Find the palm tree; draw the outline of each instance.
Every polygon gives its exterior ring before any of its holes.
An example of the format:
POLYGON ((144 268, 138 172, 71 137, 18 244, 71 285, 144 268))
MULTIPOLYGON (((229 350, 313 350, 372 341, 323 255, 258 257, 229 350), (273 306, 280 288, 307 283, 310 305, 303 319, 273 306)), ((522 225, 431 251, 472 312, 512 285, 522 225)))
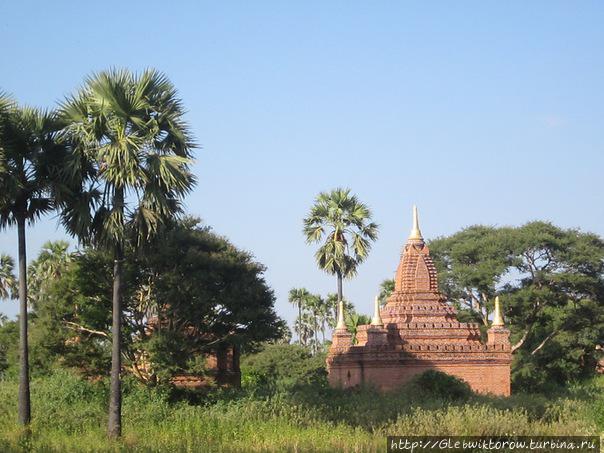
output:
POLYGON ((312 351, 315 355, 318 351, 319 342, 318 338, 320 319, 320 314, 322 307, 323 303, 323 299, 318 295, 314 295, 310 294, 306 301, 306 307, 309 312, 314 339, 312 351))
MULTIPOLYGON (((335 328, 337 323, 338 307, 338 295, 335 293, 328 293, 325 301, 327 314, 326 321, 327 326, 331 329, 335 328)), ((342 303, 346 313, 354 311, 354 305, 345 298, 343 298, 342 303)))
POLYGON ((46 288, 48 283, 59 278, 69 265, 73 258, 72 254, 68 253, 69 245, 67 241, 60 240, 58 241, 49 241, 44 243, 38 256, 29 266, 28 270, 29 292, 29 300, 35 308, 46 288))
POLYGON ((395 283, 394 279, 386 279, 381 282, 379 296, 378 295, 379 302, 382 307, 387 303, 387 299, 392 293, 394 291, 395 283))
POLYGON ((16 298, 17 294, 17 281, 14 272, 14 260, 9 256, 5 254, 0 254, 0 299, 9 299, 16 298))
POLYGON ((347 329, 352 335, 352 344, 357 344, 357 337, 358 327, 362 325, 369 325, 372 319, 368 316, 356 313, 357 312, 353 311, 347 313, 345 320, 347 329))
MULTIPOLYGON (((288 301, 294 305, 298 307, 298 319, 302 319, 302 310, 306 303, 306 301, 310 294, 308 290, 304 288, 292 288, 289 292, 288 301)), ((302 344, 301 337, 302 339, 301 330, 301 324, 297 323, 296 327, 296 331, 298 335, 299 342, 302 344)))
POLYGON ((65 134, 73 149, 72 173, 83 176, 80 190, 84 195, 65 199, 62 216, 64 226, 84 242, 110 250, 114 255, 112 309, 112 357, 108 433, 113 438, 121 436, 121 335, 123 262, 126 250, 140 248, 151 240, 165 223, 181 212, 181 199, 194 187, 195 179, 190 170, 192 150, 195 146, 187 126, 183 120, 184 110, 175 88, 166 76, 154 70, 147 70, 140 74, 134 74, 126 70, 111 70, 92 75, 77 95, 67 100, 61 108, 66 125, 65 134))
POLYGON ((31 415, 29 382, 28 325, 26 257, 26 224, 32 224, 43 215, 54 209, 52 188, 61 168, 62 149, 57 140, 59 124, 54 113, 26 107, 19 107, 5 95, 0 94, 0 230, 17 225, 18 247, 19 287, 18 291, 20 307, 19 316, 19 329, 20 335, 19 350, 20 362, 18 412, 19 423, 26 425, 31 421, 31 415))
POLYGON ((358 266, 366 259, 371 247, 371 243, 377 239, 378 225, 371 221, 371 212, 368 206, 358 200, 356 196, 351 194, 349 189, 338 188, 328 192, 323 192, 318 195, 308 215, 304 220, 304 233, 308 243, 322 243, 315 255, 319 267, 325 271, 337 277, 338 306, 340 307, 343 298, 342 289, 342 279, 356 276, 358 266))

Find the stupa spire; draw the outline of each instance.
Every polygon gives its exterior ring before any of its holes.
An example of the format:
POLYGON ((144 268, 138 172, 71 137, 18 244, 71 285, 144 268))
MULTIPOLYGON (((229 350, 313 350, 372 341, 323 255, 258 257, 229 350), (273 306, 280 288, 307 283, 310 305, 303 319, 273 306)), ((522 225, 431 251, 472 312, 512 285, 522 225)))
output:
POLYGON ((504 325, 504 321, 501 312, 499 297, 500 296, 496 296, 495 299, 495 306, 492 324, 492 326, 497 327, 505 326, 504 325))
POLYGON ((346 330, 346 325, 344 319, 344 305, 343 301, 340 301, 338 305, 338 312, 336 330, 346 330))
POLYGON ((380 309, 379 299, 378 296, 375 296, 374 307, 374 314, 371 323, 372 326, 383 326, 383 322, 381 318, 380 309))
POLYGON ((413 225, 409 238, 411 240, 423 240, 423 239, 419 226, 419 219, 417 207, 415 204, 413 207, 413 225))

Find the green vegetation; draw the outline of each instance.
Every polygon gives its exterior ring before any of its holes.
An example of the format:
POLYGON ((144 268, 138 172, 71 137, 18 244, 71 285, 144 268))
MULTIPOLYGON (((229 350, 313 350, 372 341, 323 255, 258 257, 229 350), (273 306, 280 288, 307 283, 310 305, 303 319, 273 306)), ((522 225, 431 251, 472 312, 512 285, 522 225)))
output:
POLYGON ((121 404, 122 332, 124 271, 123 264, 128 252, 134 252, 151 241, 164 224, 182 213, 181 200, 194 187, 195 179, 191 171, 193 142, 184 119, 184 109, 173 85, 164 75, 154 70, 147 70, 138 75, 126 70, 111 70, 90 76, 80 91, 61 106, 60 115, 65 124, 63 133, 72 152, 66 162, 71 191, 64 198, 61 213, 65 229, 85 243, 110 252, 113 260, 111 384, 108 433, 114 438, 121 435, 121 404))
POLYGON ((563 229, 546 222, 535 221, 517 228, 476 226, 470 227, 450 236, 433 240, 428 244, 439 272, 439 282, 442 290, 459 309, 460 320, 478 322, 485 327, 492 312, 495 294, 500 296, 507 326, 511 329, 512 350, 514 355, 513 372, 513 390, 545 389, 594 375, 597 361, 603 357, 604 331, 604 241, 596 235, 573 229, 563 229))
POLYGON ((357 273, 359 265, 367 258, 373 242, 377 239, 378 225, 371 220, 372 213, 368 206, 361 202, 349 189, 338 188, 328 192, 323 192, 318 195, 309 213, 303 222, 304 226, 303 230, 308 243, 321 244, 315 253, 315 257, 319 268, 332 275, 337 276, 337 287, 338 303, 343 300, 342 282, 343 278, 351 278, 357 273))
MULTIPOLYGON (((80 90, 52 112, 21 106, 0 91, 0 231, 16 225, 18 242, 17 275, 13 258, 0 253, 0 299, 19 298, 20 314, 16 321, 0 315, 0 451, 218 451, 383 450, 386 434, 531 435, 593 434, 604 431, 604 376, 594 377, 604 346, 604 241, 594 234, 562 229, 545 222, 532 222, 519 228, 474 226, 429 243, 439 271, 441 289, 458 308, 460 321, 476 321, 488 327, 495 295, 500 295, 512 335, 514 396, 506 399, 473 395, 466 383, 437 372, 427 372, 394 393, 381 394, 374 389, 336 390, 327 386, 325 364, 326 334, 346 308, 346 318, 339 319, 355 337, 358 327, 371 321, 343 298, 342 279, 352 278, 367 258, 379 230, 368 207, 346 188, 319 193, 303 224, 306 241, 318 246, 315 256, 319 268, 337 278, 337 293, 323 297, 300 287, 290 290, 289 301, 297 307, 297 345, 290 345, 288 328, 274 311, 274 293, 263 278, 265 267, 196 220, 186 217, 181 204, 196 182, 191 170, 195 145, 184 118, 184 108, 172 83, 158 71, 111 70, 88 77, 80 90), (235 370, 238 353, 242 353, 243 389, 208 388, 196 392, 173 389, 173 377, 206 375, 206 354, 219 351, 215 356, 218 369, 229 359, 235 370), (45 243, 38 257, 26 266, 26 226, 55 211, 66 231, 78 239, 80 248, 73 253, 65 241, 45 243), (127 423, 122 439, 122 402, 127 423), (34 413, 31 425, 30 374, 34 413), (122 376, 126 387, 122 401, 122 376)), ((392 280, 382 281, 379 298, 383 305, 395 286, 392 280)))
MULTIPOLYGON (((203 374, 203 367, 195 358, 225 342, 245 350, 253 350, 260 342, 279 339, 284 336, 286 325, 274 312, 274 294, 263 279, 264 267, 252 259, 251 255, 238 249, 193 218, 168 226, 159 239, 136 255, 130 253, 124 262, 123 305, 128 314, 124 319, 122 338, 125 373, 148 385, 165 385, 174 375, 191 373, 203 374)), ((70 368, 92 379, 108 375, 110 367, 112 260, 111 253, 88 248, 70 254, 64 241, 44 245, 37 259, 31 263, 29 270, 33 311, 30 322, 31 354, 34 375, 44 374, 56 367, 70 368)), ((15 375, 17 366, 14 359, 17 355, 14 321, 0 321, 0 374, 15 375)))
MULTIPOLYGON (((37 415, 32 422, 29 436, 16 423, 16 382, 0 381, 0 451, 66 452, 107 451, 139 452, 188 451, 384 451, 385 435, 573 435, 598 433, 604 429, 604 377, 589 381, 556 395, 518 394, 508 398, 493 398, 458 392, 454 395, 439 393, 440 377, 424 376, 397 392, 382 395, 370 389, 343 391, 329 389, 321 379, 312 378, 313 385, 304 385, 282 376, 281 385, 270 390, 245 378, 246 386, 240 391, 217 391, 196 405, 176 400, 168 393, 126 381, 124 392, 124 435, 120 441, 107 440, 105 429, 108 386, 107 380, 91 383, 62 370, 46 377, 34 378, 32 385, 32 405, 37 415), (426 382, 433 387, 429 392, 425 386, 426 382)), ((283 357, 273 362, 286 361, 285 354, 272 349, 270 355, 283 357)), ((303 361, 294 360, 304 383, 303 361)), ((284 370, 283 364, 274 369, 284 370)), ((268 360, 259 365, 262 369, 268 360)))

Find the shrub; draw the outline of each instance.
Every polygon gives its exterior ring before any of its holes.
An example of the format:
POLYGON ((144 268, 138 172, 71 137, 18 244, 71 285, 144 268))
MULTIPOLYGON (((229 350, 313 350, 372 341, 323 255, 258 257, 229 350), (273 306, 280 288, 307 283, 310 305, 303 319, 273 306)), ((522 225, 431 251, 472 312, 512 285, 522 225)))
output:
POLYGON ((242 385, 247 388, 254 389, 267 388, 272 390, 292 388, 297 385, 303 385, 312 383, 321 385, 326 384, 325 356, 321 353, 313 356, 304 348, 298 345, 284 344, 267 344, 260 352, 246 356, 242 360, 241 364, 242 374, 242 385))
POLYGON ((434 370, 428 370, 414 378, 409 384, 412 390, 429 397, 456 400, 464 400, 471 397, 473 393, 468 383, 458 378, 445 373, 434 370))

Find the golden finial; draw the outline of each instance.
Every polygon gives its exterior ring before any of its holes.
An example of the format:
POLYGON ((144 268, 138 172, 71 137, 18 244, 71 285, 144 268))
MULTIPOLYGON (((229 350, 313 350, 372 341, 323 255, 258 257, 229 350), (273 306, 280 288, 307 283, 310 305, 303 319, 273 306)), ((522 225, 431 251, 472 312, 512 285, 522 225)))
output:
POLYGON ((383 326, 383 322, 381 318, 380 309, 380 305, 378 296, 375 297, 374 306, 374 314, 371 323, 372 326, 383 326))
POLYGON ((423 238, 420 230, 419 225, 418 211, 416 206, 414 204, 413 209, 413 227, 410 234, 409 239, 414 240, 423 240, 423 238))
POLYGON ((346 330, 346 325, 344 319, 344 305, 343 301, 340 301, 338 305, 338 316, 337 321, 336 330, 346 330))
POLYGON ((498 295, 495 298, 495 306, 492 324, 493 327, 499 326, 504 326, 504 321, 501 312, 500 304, 498 295))

